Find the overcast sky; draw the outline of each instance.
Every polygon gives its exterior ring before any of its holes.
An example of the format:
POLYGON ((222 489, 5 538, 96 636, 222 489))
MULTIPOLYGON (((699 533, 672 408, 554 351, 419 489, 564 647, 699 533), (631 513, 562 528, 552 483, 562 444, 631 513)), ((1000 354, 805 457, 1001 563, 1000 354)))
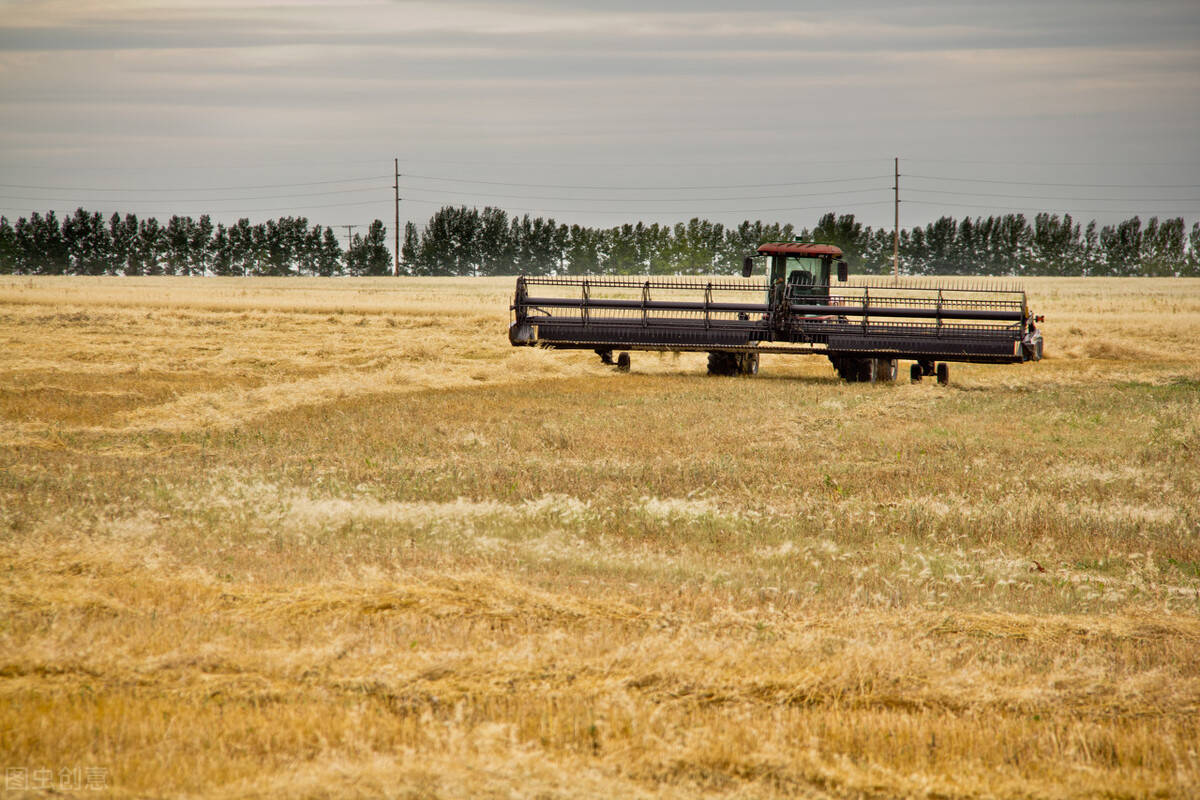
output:
POLYGON ((893 156, 901 157, 901 225, 921 224, 937 217, 1048 210, 1109 222, 1137 213, 1200 220, 1200 2, 1052 2, 795 2, 628 1, 428 2, 217 1, 0 0, 0 210, 11 219, 36 210, 91 208, 159 216, 210 213, 217 222, 301 214, 320 224, 364 224, 377 217, 392 228, 392 158, 400 158, 402 217, 422 225, 441 204, 493 205, 573 223, 673 222, 699 216, 730 223, 747 218, 811 224, 824 209, 855 214, 867 224, 891 227, 893 156))

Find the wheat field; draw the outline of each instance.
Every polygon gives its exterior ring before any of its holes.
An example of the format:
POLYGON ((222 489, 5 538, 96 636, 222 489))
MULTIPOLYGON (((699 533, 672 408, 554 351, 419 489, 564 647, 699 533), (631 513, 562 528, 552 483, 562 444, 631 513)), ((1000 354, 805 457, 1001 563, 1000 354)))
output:
POLYGON ((1200 280, 1031 278, 1024 283, 1045 331, 1047 359, 1034 365, 952 367, 951 384, 843 384, 821 358, 765 356, 758 377, 706 377, 703 354, 633 354, 633 372, 622 375, 587 353, 509 347, 506 336, 512 279, 2 278, 0 282, 0 749, 7 798, 56 792, 89 796, 494 798, 1191 797, 1200 790, 1200 280))

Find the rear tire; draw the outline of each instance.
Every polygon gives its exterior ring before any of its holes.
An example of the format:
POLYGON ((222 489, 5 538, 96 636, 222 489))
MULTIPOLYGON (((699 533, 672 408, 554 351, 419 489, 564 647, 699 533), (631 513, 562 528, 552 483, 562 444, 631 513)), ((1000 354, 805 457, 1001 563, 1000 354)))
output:
POLYGON ((631 360, 629 352, 623 352, 619 354, 616 362, 617 370, 620 372, 629 372, 631 367, 631 360))
POLYGON ((875 380, 881 382, 892 382, 896 378, 898 370, 898 364, 896 359, 875 359, 875 380))
POLYGON ((946 362, 937 363, 936 370, 937 383, 940 385, 947 385, 949 382, 949 368, 946 362))
POLYGON ((738 365, 740 374, 750 376, 757 375, 759 370, 759 353, 746 353, 737 357, 738 365))
POLYGON ((910 366, 910 379, 911 383, 921 383, 923 373, 920 364, 915 363, 910 366))

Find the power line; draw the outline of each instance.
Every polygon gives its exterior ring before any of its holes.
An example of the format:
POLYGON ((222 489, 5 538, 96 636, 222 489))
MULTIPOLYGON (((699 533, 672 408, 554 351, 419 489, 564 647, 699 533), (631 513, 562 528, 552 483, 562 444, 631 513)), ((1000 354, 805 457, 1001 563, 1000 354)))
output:
MULTIPOLYGON (((658 186, 639 186, 531 183, 481 180, 405 173, 405 177, 442 182, 506 187, 630 191, 653 191, 774 188, 797 186, 840 184, 894 177, 890 175, 851 177, 773 183, 658 186)), ((52 186, 16 183, 0 183, 0 188, 28 189, 42 191, 101 192, 116 193, 153 193, 231 191, 330 185, 392 179, 393 175, 375 176, 288 183, 166 188, 154 187, 106 187, 52 186)), ((983 183, 1007 185, 1088 188, 1200 188, 1200 184, 1108 184, 1018 181, 912 174, 905 177, 961 183, 983 183)), ((243 197, 237 198, 203 198, 212 201, 258 199, 271 199, 303 195, 275 195, 262 198, 243 197)), ((376 187, 357 188, 308 193, 312 195, 366 191, 376 187)))
MULTIPOLYGON (((967 164, 983 164, 1007 166, 1018 165, 1047 166, 1113 166, 1113 160, 1101 161, 1043 161, 1025 160, 1013 161, 989 160, 947 159, 905 158, 906 161, 924 163, 967 164)), ((1200 166, 1200 161, 1135 161, 1121 160, 1120 164, 1136 166, 1200 166)))
MULTIPOLYGON (((297 199, 338 194, 350 194, 369 191, 377 191, 389 187, 373 186, 353 189, 336 190, 298 194, 287 194, 256 196, 213 198, 170 198, 169 202, 182 202, 186 203, 197 202, 211 203, 279 199, 297 199)), ((6 199, 73 203, 80 202, 74 198, 52 197, 35 197, 19 195, 4 195, 6 199)), ((158 203, 165 202, 169 199, 160 198, 151 200, 143 200, 124 198, 97 198, 97 202, 124 202, 136 204, 149 202, 158 203)))
MULTIPOLYGON (((716 209, 712 208, 668 209, 634 209, 624 208, 617 210, 562 208, 535 208, 507 207, 503 210, 543 213, 562 213, 644 215, 669 214, 676 215, 695 215, 699 213, 753 213, 795 211, 819 209, 830 210, 836 207, 829 204, 771 208, 734 208, 716 209)), ((435 205, 446 204, 444 200, 405 195, 405 200, 435 205)), ((884 204, 891 204, 892 200, 862 202, 854 201, 853 206, 870 206, 884 204)))
MULTIPOLYGON (((816 209, 831 210, 837 207, 829 204, 770 208, 732 208, 716 209, 712 208, 666 209, 634 209, 624 208, 616 210, 565 208, 520 207, 507 206, 504 210, 551 214, 561 214, 565 213, 586 214, 657 215, 661 214, 684 215, 695 215, 699 213, 756 213, 812 210, 816 209)), ((293 205, 288 207, 248 209, 226 209, 202 212, 206 214, 246 214, 279 211, 297 211, 293 205)), ((365 202, 321 205, 306 205, 304 209, 350 207, 368 205, 375 205, 379 201, 363 201, 365 202)), ((454 205, 443 199, 436 199, 406 195, 404 200, 431 205, 454 205)), ((871 206, 893 202, 890 200, 883 201, 853 202, 853 206, 871 206)), ((3 207, 7 210, 26 211, 26 207, 3 207)), ((153 216, 169 216, 160 212, 153 216)), ((184 214, 189 217, 195 214, 184 214)))
POLYGON ((202 191, 232 191, 246 189, 286 188, 301 186, 326 185, 381 180, 392 176, 371 176, 367 177, 295 183, 208 187, 184 187, 162 188, 145 187, 133 189, 123 188, 48 186, 0 183, 0 187, 54 191, 119 192, 169 192, 202 191))
POLYGON ((890 178, 890 175, 865 176, 861 177, 776 183, 754 184, 700 185, 662 186, 630 186, 608 185, 602 186, 570 184, 545 184, 490 181, 421 175, 406 173, 404 177, 447 182, 512 187, 596 190, 639 191, 662 191, 685 190, 771 188, 789 186, 799 186, 850 182, 890 178))
POLYGON ((1084 188, 1184 188, 1192 189, 1200 188, 1200 184, 1099 184, 1037 182, 966 178, 958 178, 943 176, 933 176, 909 174, 905 177, 963 183, 982 183, 1012 185, 1084 188))
POLYGON ((1200 202, 1200 198, 1152 198, 1140 197, 1106 198, 1030 195, 976 192, 959 192, 944 190, 908 189, 908 191, 924 194, 937 194, 976 197, 992 197, 1046 200, 1063 200, 1079 202, 1161 202, 1165 203, 1178 202, 1183 203, 1200 202))
MULTIPOLYGON (((407 164, 444 164, 470 166, 491 166, 502 165, 525 166, 574 166, 615 168, 620 167, 666 167, 689 166, 719 167, 724 166, 744 166, 748 164, 762 164, 762 157, 748 157, 744 159, 719 161, 710 160, 676 161, 653 160, 645 161, 618 161, 508 160, 455 160, 431 158, 413 159, 399 159, 407 164)), ((785 158, 779 159, 771 158, 771 164, 816 165, 870 164, 885 162, 891 158, 836 159, 832 160, 801 160, 785 158)))
MULTIPOLYGON (((765 183, 650 186, 531 183, 417 174, 399 174, 399 159, 395 159, 391 187, 398 207, 401 177, 421 181, 463 185, 464 190, 444 189, 423 184, 406 184, 403 188, 434 195, 404 198, 422 204, 456 204, 450 195, 476 202, 489 198, 520 201, 551 201, 590 206, 613 203, 641 205, 637 208, 622 207, 618 210, 569 207, 511 207, 512 211, 552 214, 657 215, 752 214, 882 205, 886 200, 845 201, 837 205, 782 205, 770 207, 705 207, 704 203, 730 203, 824 197, 869 196, 890 187, 832 188, 810 191, 681 197, 678 193, 706 190, 754 190, 778 188, 840 186, 895 177, 897 195, 899 171, 896 163, 896 174, 765 183), (515 189, 568 189, 566 194, 534 195, 480 190, 472 187, 511 187, 515 189), (573 192, 606 192, 638 196, 572 196, 573 192), (666 203, 685 204, 686 210, 651 208, 666 203), (667 196, 644 196, 663 192, 676 192, 667 196)), ((296 201, 292 206, 212 209, 204 213, 220 215, 296 212, 299 204, 307 211, 375 205, 378 200, 308 204, 309 198, 372 192, 386 188, 378 183, 384 175, 313 181, 233 186, 116 188, 48 186, 0 183, 0 189, 30 189, 38 192, 175 194, 348 185, 370 182, 374 185, 277 194, 210 197, 136 199, 113 197, 84 200, 59 196, 0 195, 0 201, 72 205, 174 206, 179 204, 200 205, 286 199, 296 201)), ((907 201, 925 205, 959 205, 965 208, 993 208, 1017 211, 1026 209, 959 203, 949 197, 984 198, 988 197, 1103 204, 1140 203, 1173 204, 1200 203, 1200 198, 1112 197, 1078 197, 963 191, 938 188, 909 188, 913 194, 947 198, 942 204, 932 199, 907 201)), ((917 180, 1024 187, 1066 187, 1092 189, 1200 189, 1199 184, 1104 184, 1037 182, 917 174, 905 176, 917 180)), ((1082 213, 1132 213, 1113 209, 1084 209, 1082 213)), ((1003 163, 1007 162, 956 162, 952 160, 914 159, 931 163, 1003 163)), ((867 163, 866 159, 796 163, 867 163)))
MULTIPOLYGON (((287 159, 243 161, 222 160, 217 162, 199 163, 195 162, 187 163, 173 160, 167 164, 156 163, 123 164, 117 165, 73 164, 66 168, 73 172, 152 172, 159 173, 168 168, 175 170, 201 170, 208 171, 234 169, 240 171, 273 169, 292 166, 305 168, 325 166, 337 166, 371 164, 379 164, 383 158, 366 158, 360 159, 325 160, 299 159, 287 159)), ((22 165, 38 169, 63 168, 62 162, 22 165)))
MULTIPOLYGON (((289 211, 294 212, 298 209, 296 205, 280 207, 245 209, 221 209, 202 211, 199 215, 226 214, 246 214, 281 211, 289 211)), ((305 204, 304 209, 315 209, 353 207, 379 204, 378 199, 358 202, 313 205, 305 204)), ((85 205, 76 201, 58 201, 39 199, 48 202, 59 202, 68 205, 85 205)), ((16 211, 24 210, 29 207, 9 207, 4 208, 16 211)), ((0 196, 0 200, 10 200, 14 198, 0 196)), ((145 205, 145 203, 132 202, 131 205, 145 205)), ((160 212, 154 216, 168 216, 160 212)), ((105 200, 110 203, 123 201, 105 200)), ((169 201, 152 201, 156 202, 171 202, 169 201)), ((176 215, 181 212, 171 212, 176 215)), ((142 215, 148 213, 143 211, 142 215)))
POLYGON ((554 195, 550 196, 528 195, 515 195, 485 192, 461 192, 433 187, 411 185, 403 188, 434 191, 443 194, 459 195, 473 197, 493 197, 523 200, 533 199, 540 200, 563 200, 585 202, 628 202, 632 200, 639 202, 690 202, 777 199, 854 194, 881 191, 890 187, 871 187, 860 189, 826 191, 811 193, 791 193, 787 194, 714 197, 678 197, 660 198, 638 197, 631 198, 581 197, 554 195))
MULTIPOLYGON (((650 160, 637 161, 628 160, 506 159, 466 159, 424 158, 398 159, 404 164, 438 164, 472 166, 548 166, 619 168, 674 167, 702 166, 707 167, 735 166, 740 167, 749 164, 761 164, 762 158, 755 156, 749 156, 740 159, 650 160)), ((255 170, 284 167, 342 166, 380 163, 386 156, 376 158, 323 160, 298 159, 258 160, 250 162, 225 161, 204 163, 190 163, 170 162, 170 169, 193 170, 236 169, 241 170, 255 170)), ((879 164, 892 159, 883 157, 842 159, 796 159, 784 157, 771 159, 772 164, 816 165, 879 164)), ((148 171, 161 172, 165 166, 161 164, 89 165, 71 165, 71 172, 141 172, 148 171)), ((62 163, 28 165, 36 169, 61 168, 62 163)))
MULTIPOLYGON (((1052 213, 1069 213, 1060 208, 1046 208, 1012 207, 960 203, 954 202, 954 207, 1023 212, 1034 211, 1052 213)), ((1116 214, 1132 214, 1136 215, 1147 213, 1146 207, 1139 209, 1071 209, 1075 213, 1116 214)), ((942 202, 919 200, 908 200, 908 204, 945 207, 948 203, 942 202)), ((1190 210, 1183 212, 1176 211, 1165 212, 1177 216, 1199 214, 1200 210, 1190 210)))
MULTIPOLYGON (((652 167, 703 166, 708 167, 739 166, 762 163, 760 158, 748 156, 740 159, 644 160, 513 159, 400 158, 404 164, 439 164, 473 166, 548 166, 615 167, 652 167)), ((300 167, 378 164, 387 157, 375 158, 315 160, 299 159, 255 160, 251 162, 226 161, 203 163, 170 163, 172 169, 199 170, 230 169, 246 170, 294 166, 300 167)), ((1114 159, 1090 161, 1082 160, 1055 161, 1047 160, 960 159, 905 157, 906 162, 941 164, 981 164, 1001 166, 1113 166, 1114 159)), ((877 164, 891 161, 893 157, 877 157, 834 159, 796 159, 783 157, 770 159, 772 164, 816 165, 877 164)), ((162 171, 163 165, 79 165, 70 167, 73 172, 162 171)), ((1200 160, 1135 160, 1119 159, 1119 164, 1134 166, 1200 166, 1200 160)), ((34 165, 38 169, 57 168, 62 164, 34 165)))

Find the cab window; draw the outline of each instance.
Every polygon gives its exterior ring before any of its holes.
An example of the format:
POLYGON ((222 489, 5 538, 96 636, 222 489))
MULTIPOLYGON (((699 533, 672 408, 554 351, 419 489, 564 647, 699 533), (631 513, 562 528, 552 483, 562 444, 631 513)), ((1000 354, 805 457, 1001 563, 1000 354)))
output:
POLYGON ((817 277, 820 273, 820 266, 819 259, 809 258, 790 258, 787 265, 787 284, 792 285, 810 286, 817 283, 817 277))

